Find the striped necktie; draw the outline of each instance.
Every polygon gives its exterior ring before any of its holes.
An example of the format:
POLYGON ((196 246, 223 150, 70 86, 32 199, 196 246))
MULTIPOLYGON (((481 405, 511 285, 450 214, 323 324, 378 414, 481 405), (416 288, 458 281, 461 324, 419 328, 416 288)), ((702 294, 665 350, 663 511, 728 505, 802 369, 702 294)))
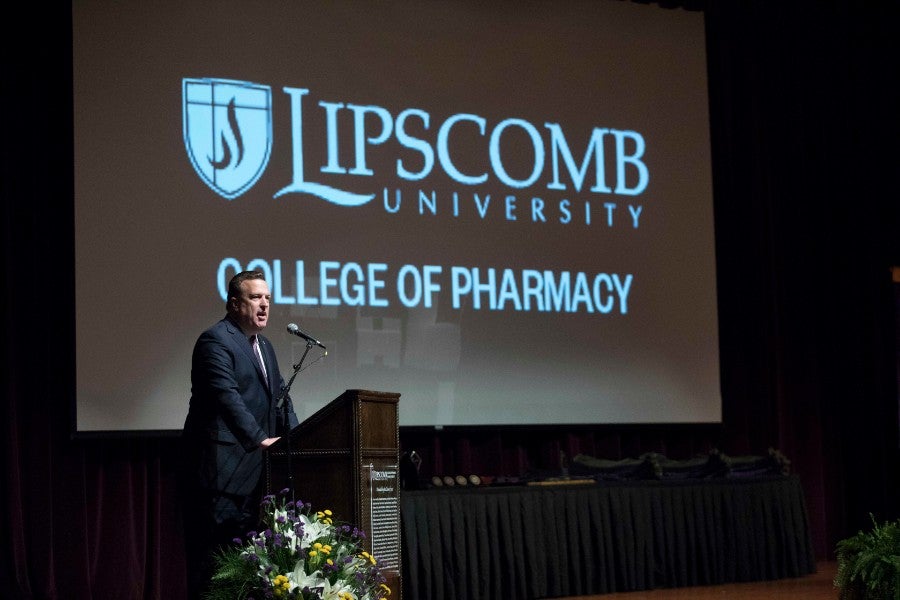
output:
POLYGON ((266 368, 262 356, 260 347, 258 341, 258 337, 254 334, 251 338, 251 343, 253 347, 254 353, 258 361, 262 371, 265 381, 268 386, 268 380, 266 368))

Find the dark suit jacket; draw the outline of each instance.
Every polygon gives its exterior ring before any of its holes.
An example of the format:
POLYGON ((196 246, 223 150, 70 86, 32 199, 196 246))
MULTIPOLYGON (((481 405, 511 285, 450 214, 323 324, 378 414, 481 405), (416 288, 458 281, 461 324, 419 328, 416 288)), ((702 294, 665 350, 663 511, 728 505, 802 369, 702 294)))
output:
MULTIPOLYGON (((184 429, 188 466, 196 475, 195 484, 204 489, 248 497, 254 490, 262 474, 262 451, 259 447, 261 440, 286 433, 280 425, 283 415, 276 405, 283 383, 276 357, 270 342, 263 335, 258 337, 268 376, 267 384, 248 338, 233 321, 226 317, 202 333, 195 344, 192 361, 192 394, 184 429)), ((297 426, 298 421, 288 397, 289 427, 297 426)))

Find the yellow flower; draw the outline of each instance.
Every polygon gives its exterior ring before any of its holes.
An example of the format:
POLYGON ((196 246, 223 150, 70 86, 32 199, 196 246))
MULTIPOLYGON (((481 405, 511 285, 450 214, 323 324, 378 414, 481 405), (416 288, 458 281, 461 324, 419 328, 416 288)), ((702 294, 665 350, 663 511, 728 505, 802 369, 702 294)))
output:
POLYGON ((386 584, 382 583, 378 586, 384 591, 385 595, 391 595, 392 593, 391 589, 386 585, 386 584))
POLYGON ((289 591, 290 587, 290 583, 288 579, 285 575, 278 575, 272 580, 273 588, 273 592, 276 597, 280 597, 289 591))

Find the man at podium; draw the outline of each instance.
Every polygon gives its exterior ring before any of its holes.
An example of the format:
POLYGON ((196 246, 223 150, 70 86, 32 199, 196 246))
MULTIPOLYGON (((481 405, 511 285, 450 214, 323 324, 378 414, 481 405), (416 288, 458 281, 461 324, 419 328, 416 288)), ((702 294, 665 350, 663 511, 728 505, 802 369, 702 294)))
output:
POLYGON ((211 579, 215 549, 254 529, 258 524, 262 474, 262 453, 298 423, 289 397, 284 398, 285 406, 278 406, 284 384, 273 347, 261 333, 268 323, 271 294, 262 272, 245 271, 234 276, 229 283, 225 317, 200 335, 193 350, 191 377, 191 398, 183 433, 185 449, 184 500, 185 535, 190 594, 198 598, 211 579), (289 422, 286 429, 283 424, 285 413, 289 422))

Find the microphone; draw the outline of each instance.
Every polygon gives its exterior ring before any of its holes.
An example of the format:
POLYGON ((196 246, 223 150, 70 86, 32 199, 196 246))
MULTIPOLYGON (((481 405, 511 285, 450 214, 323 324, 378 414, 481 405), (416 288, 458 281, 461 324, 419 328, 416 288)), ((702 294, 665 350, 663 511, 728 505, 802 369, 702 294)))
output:
POLYGON ((323 344, 302 330, 294 323, 287 324, 287 331, 292 334, 300 337, 310 343, 316 345, 325 350, 326 348, 323 344))

